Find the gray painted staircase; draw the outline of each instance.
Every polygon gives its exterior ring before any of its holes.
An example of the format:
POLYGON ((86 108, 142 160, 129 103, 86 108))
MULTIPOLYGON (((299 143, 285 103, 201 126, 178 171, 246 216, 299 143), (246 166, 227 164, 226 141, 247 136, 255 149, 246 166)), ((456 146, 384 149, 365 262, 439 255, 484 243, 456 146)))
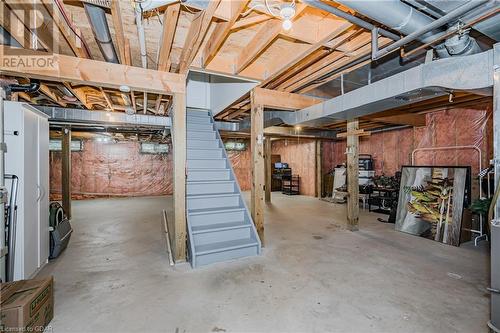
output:
POLYGON ((213 263, 223 261, 260 254, 261 244, 252 220, 243 198, 221 139, 218 132, 215 128, 213 119, 209 111, 196 109, 187 109, 187 175, 186 194, 189 253, 192 266, 196 267, 213 263))

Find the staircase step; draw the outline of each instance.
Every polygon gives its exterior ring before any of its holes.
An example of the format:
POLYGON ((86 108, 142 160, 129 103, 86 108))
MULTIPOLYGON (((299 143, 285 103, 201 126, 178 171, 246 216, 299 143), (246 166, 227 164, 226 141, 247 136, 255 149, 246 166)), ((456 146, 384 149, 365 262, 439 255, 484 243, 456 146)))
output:
POLYGON ((216 226, 210 229, 209 226, 201 226, 197 228, 205 228, 203 229, 195 230, 196 227, 193 227, 193 240, 195 247, 202 245, 217 243, 227 241, 243 239, 250 238, 252 230, 250 224, 245 224, 242 222, 237 223, 239 224, 233 223, 232 225, 226 224, 214 224, 210 226, 216 226))
POLYGON ((217 223, 206 225, 194 226, 192 227, 193 233, 194 234, 198 234, 207 233, 226 230, 245 228, 247 228, 251 227, 249 224, 242 220, 242 221, 231 222, 223 223, 217 223))
POLYGON ((196 246, 195 248, 196 258, 196 266, 201 266, 217 262, 255 255, 259 255, 259 244, 255 239, 251 238, 243 239, 227 241, 196 246))
POLYGON ((196 116, 192 116, 188 114, 186 117, 187 124, 212 124, 211 118, 207 116, 205 117, 196 116))
POLYGON ((200 110, 188 109, 186 110, 187 114, 187 115, 192 116, 209 117, 211 117, 210 116, 209 112, 205 110, 200 110))
POLYGON ((224 193, 234 193, 237 188, 235 182, 231 180, 229 181, 188 181, 186 185, 186 191, 187 195, 195 194, 224 193))
POLYGON ((194 148, 208 149, 213 148, 219 148, 220 146, 219 140, 217 139, 206 140, 202 139, 189 139, 188 137, 187 142, 187 149, 194 148))
POLYGON ((188 169, 226 169, 228 168, 227 163, 225 158, 198 158, 192 159, 188 158, 187 161, 187 165, 188 169))
POLYGON ((189 131, 188 129, 187 134, 187 139, 199 139, 210 140, 214 140, 218 137, 216 137, 216 132, 214 131, 199 131, 193 130, 189 131))
POLYGON ((241 204, 241 199, 239 193, 232 193, 228 194, 213 194, 191 195, 186 195, 187 210, 195 209, 222 208, 236 207, 241 204))
POLYGON ((187 159, 201 159, 208 158, 212 159, 223 158, 223 153, 222 148, 188 148, 187 151, 187 159))
POLYGON ((187 176, 187 181, 199 181, 220 180, 230 180, 231 178, 230 173, 230 169, 188 169, 187 176))
POLYGON ((204 124, 198 123, 187 123, 187 129, 188 131, 192 130, 209 131, 214 131, 213 124, 211 123, 202 123, 204 124))
POLYGON ((245 219, 245 208, 238 206, 234 206, 236 207, 218 208, 195 210, 192 209, 188 211, 189 220, 191 225, 194 226, 208 225, 216 223, 228 223, 237 222, 245 219))

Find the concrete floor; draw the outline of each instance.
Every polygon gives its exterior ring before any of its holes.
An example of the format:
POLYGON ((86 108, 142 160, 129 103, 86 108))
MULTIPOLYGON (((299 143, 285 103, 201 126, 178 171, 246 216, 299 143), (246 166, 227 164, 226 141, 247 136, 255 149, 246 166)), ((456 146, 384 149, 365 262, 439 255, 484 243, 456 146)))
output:
POLYGON ((69 247, 61 257, 44 268, 40 275, 53 274, 55 279, 55 317, 51 323, 53 332, 371 332, 487 332, 486 323, 489 317, 489 297, 485 290, 489 280, 489 256, 485 247, 479 249, 469 245, 458 248, 393 231, 393 225, 376 222, 377 214, 361 212, 359 233, 344 230, 345 205, 337 205, 302 196, 289 197, 273 193, 273 202, 266 210, 266 245, 262 256, 192 270, 186 263, 169 268, 161 226, 161 209, 171 204, 167 197, 120 199, 109 199, 74 202, 74 232, 69 247))

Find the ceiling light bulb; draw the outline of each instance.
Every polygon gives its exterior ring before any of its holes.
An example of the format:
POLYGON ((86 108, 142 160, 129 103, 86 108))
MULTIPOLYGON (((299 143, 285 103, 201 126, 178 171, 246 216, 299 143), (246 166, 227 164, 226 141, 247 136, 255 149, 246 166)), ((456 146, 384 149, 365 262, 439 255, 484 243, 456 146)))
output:
POLYGON ((131 90, 129 86, 125 85, 121 85, 119 88, 120 91, 124 93, 129 93, 131 90))
POLYGON ((282 24, 282 26, 285 31, 289 31, 292 27, 292 21, 288 19, 285 19, 282 24))

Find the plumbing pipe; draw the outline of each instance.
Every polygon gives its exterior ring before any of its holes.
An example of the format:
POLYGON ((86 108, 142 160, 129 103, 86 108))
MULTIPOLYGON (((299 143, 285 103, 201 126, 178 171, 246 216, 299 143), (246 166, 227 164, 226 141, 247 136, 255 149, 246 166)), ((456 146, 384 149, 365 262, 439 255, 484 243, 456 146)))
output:
MULTIPOLYGON (((372 24, 357 17, 347 13, 335 7, 326 4, 320 1, 314 0, 303 0, 303 2, 310 6, 329 12, 339 17, 343 18, 352 23, 368 30, 371 30, 376 27, 372 24)), ((381 35, 394 40, 399 40, 401 37, 384 29, 380 29, 379 31, 381 35)), ((362 1, 363 3, 368 1, 362 1)))
POLYGON ((139 10, 135 9, 135 14, 137 29, 139 41, 140 50, 142 66, 143 68, 147 68, 147 55, 145 37, 145 33, 143 24, 142 19, 142 13, 141 15, 142 10, 137 11, 139 10))
MULTIPOLYGON (((415 156, 416 152, 421 151, 428 151, 441 150, 462 149, 472 149, 477 151, 478 152, 478 156, 479 170, 482 170, 482 154, 481 150, 477 147, 472 145, 462 145, 458 146, 453 146, 433 147, 417 148, 412 151, 411 158, 411 164, 414 165, 415 156)), ((479 183, 479 189, 480 197, 482 194, 482 185, 480 181, 479 183)))
MULTIPOLYGON (((377 38, 371 41, 374 43, 372 54, 372 59, 376 60, 389 53, 396 50, 405 45, 417 39, 426 42, 430 41, 443 35, 443 31, 437 35, 431 33, 431 31, 441 27, 467 13, 481 5, 489 1, 490 0, 477 0, 475 1, 471 1, 453 10, 444 16, 436 20, 430 22, 422 26, 405 37, 391 44, 384 48, 379 50, 377 46, 377 38)), ((372 37, 374 37, 376 32, 375 28, 372 32, 372 37)), ((458 54, 468 53, 469 49, 466 51, 459 52, 458 54)), ((409 20, 412 14, 412 9, 410 9, 410 13, 408 19, 409 20)), ((403 25, 399 27, 395 27, 396 30, 402 29, 403 25)), ((470 38, 469 36, 465 43, 470 42, 470 38)), ((352 1, 345 1, 343 0, 339 2, 346 2, 350 3, 352 1)), ((474 46, 472 46, 472 50, 474 50, 474 46)), ((456 54, 455 52, 450 54, 456 54)), ((446 48, 450 50, 449 47, 446 48)))

